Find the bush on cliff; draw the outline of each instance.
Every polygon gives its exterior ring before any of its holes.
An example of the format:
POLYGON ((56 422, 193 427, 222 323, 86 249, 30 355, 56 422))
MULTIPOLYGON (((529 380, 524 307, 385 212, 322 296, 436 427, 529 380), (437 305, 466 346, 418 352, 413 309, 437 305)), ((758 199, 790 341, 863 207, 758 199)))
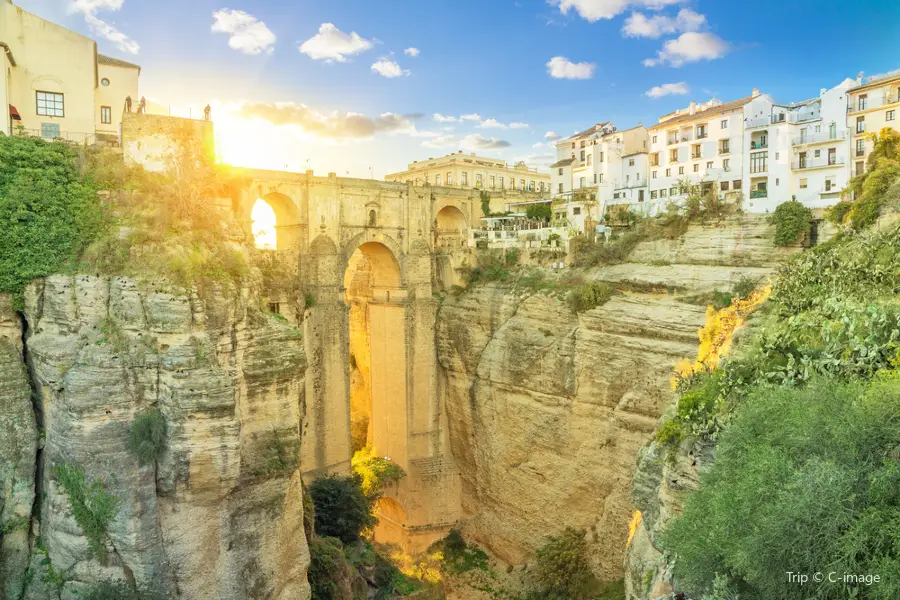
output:
POLYGON ((145 589, 137 589, 124 582, 119 581, 117 582, 107 581, 92 586, 85 592, 77 597, 81 600, 164 600, 168 597, 161 593, 145 589))
POLYGON ((785 246, 804 241, 808 235, 812 222, 812 211, 800 202, 793 200, 781 204, 777 206, 771 218, 775 228, 774 240, 776 245, 785 246))
POLYGON ((105 218, 94 186, 79 174, 76 151, 64 144, 47 142, 33 137, 0 136, 0 281, 0 292, 21 293, 27 282, 60 271, 75 260, 87 245, 105 230, 105 218))
POLYGON ((701 478, 701 488, 688 499, 683 516, 675 519, 663 537, 663 547, 675 556, 675 575, 680 585, 694 593, 711 590, 716 574, 729 574, 733 588, 741 591, 741 598, 795 600, 813 597, 825 600, 851 598, 881 600, 900 598, 900 381, 898 372, 884 372, 868 384, 831 379, 818 379, 805 388, 763 387, 750 396, 721 435, 714 465, 701 478), (881 577, 877 584, 838 580, 802 586, 787 579, 787 572, 811 574, 818 572, 881 577))
POLYGON ((315 531, 320 536, 337 538, 346 543, 356 542, 364 530, 373 526, 377 521, 371 513, 371 501, 363 492, 360 477, 355 474, 351 476, 330 475, 318 478, 309 485, 309 493, 315 506, 315 531))
POLYGON ((896 183, 900 182, 900 134, 889 127, 872 136, 875 145, 867 160, 866 172, 851 179, 848 189, 854 198, 844 218, 850 225, 852 229, 861 230, 875 223, 879 216, 883 207, 889 202, 898 200, 896 183))
POLYGON ((164 446, 166 433, 166 421, 159 409, 154 409, 138 414, 132 422, 129 434, 129 448, 142 465, 155 463, 162 451, 164 446))
POLYGON ((613 293, 612 289, 608 284, 598 281, 588 281, 568 293, 567 300, 569 305, 573 312, 578 313, 593 309, 604 304, 612 297, 613 293))
POLYGON ((577 600, 588 598, 594 578, 588 556, 588 547, 584 532, 568 527, 558 536, 551 536, 545 544, 537 550, 534 566, 530 573, 532 589, 527 599, 560 600, 577 600))

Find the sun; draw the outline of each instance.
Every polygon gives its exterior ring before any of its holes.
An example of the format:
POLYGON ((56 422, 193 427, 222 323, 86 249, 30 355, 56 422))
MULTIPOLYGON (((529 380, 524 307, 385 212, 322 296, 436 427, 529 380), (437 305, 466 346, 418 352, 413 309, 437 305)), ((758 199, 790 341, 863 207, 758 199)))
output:
POLYGON ((276 225, 276 219, 274 211, 270 205, 261 199, 257 199, 251 212, 252 231, 257 248, 273 250, 277 248, 276 225))

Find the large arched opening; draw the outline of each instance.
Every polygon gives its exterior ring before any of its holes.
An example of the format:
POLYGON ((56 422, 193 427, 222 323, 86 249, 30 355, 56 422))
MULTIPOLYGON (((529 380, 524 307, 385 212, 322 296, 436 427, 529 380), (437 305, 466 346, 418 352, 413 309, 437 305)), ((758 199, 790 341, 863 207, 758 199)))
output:
POLYGON ((299 210, 291 198, 283 194, 273 192, 262 196, 255 201, 250 212, 251 228, 256 245, 259 249, 276 250, 289 250, 299 248, 301 240, 301 223, 299 210))
POLYGON ((435 217, 434 247, 437 254, 435 264, 437 282, 442 289, 448 289, 455 285, 463 285, 462 275, 457 269, 465 263, 465 259, 460 259, 458 255, 468 249, 468 226, 463 212, 455 206, 447 205, 440 209, 435 217))
POLYGON ((367 242, 360 245, 349 258, 344 276, 345 302, 349 308, 350 415, 351 443, 354 453, 370 445, 379 456, 389 457, 405 468, 407 451, 406 441, 405 295, 402 285, 400 264, 391 249, 379 242, 367 242))

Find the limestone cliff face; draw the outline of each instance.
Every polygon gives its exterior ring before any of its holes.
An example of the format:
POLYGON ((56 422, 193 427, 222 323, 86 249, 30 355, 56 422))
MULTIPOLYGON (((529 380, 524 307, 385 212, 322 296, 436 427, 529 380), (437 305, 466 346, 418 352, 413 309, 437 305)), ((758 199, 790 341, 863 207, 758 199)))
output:
POLYGON ((201 295, 171 288, 162 282, 140 284, 124 277, 51 276, 27 289, 25 344, 15 344, 16 324, 5 318, 0 339, 0 417, 3 421, 0 510, 5 524, 11 515, 30 520, 20 531, 2 537, 3 587, 0 598, 68 599, 90 584, 107 579, 125 580, 185 598, 308 600, 306 573, 309 557, 303 526, 302 491, 298 462, 306 358, 299 329, 260 312, 249 290, 209 290, 201 295), (90 547, 84 529, 74 517, 71 500, 56 471, 64 464, 83 472, 87 484, 98 481, 117 499, 118 511, 104 531, 105 561, 90 547), (165 449, 156 464, 141 465, 128 446, 129 429, 136 414, 159 409, 167 425, 165 449), (38 422, 42 428, 42 450, 36 451, 38 422), (36 487, 39 503, 31 510, 36 487), (12 421, 13 440, 6 438, 12 421))
POLYGON ((643 261, 587 271, 584 277, 613 283, 621 292, 601 307, 576 315, 553 293, 516 292, 507 286, 491 285, 477 287, 456 298, 448 298, 442 307, 437 335, 444 399, 448 415, 452 448, 463 480, 464 531, 510 563, 526 562, 545 538, 569 526, 587 528, 598 575, 610 580, 622 577, 625 550, 634 507, 631 489, 639 452, 651 436, 666 405, 671 402, 670 379, 677 360, 696 355, 697 332, 704 322, 705 306, 683 302, 685 298, 718 289, 727 290, 743 276, 765 277, 770 266, 792 251, 773 248, 771 230, 762 219, 744 219, 716 227, 692 227, 681 240, 642 243, 632 255, 643 261))

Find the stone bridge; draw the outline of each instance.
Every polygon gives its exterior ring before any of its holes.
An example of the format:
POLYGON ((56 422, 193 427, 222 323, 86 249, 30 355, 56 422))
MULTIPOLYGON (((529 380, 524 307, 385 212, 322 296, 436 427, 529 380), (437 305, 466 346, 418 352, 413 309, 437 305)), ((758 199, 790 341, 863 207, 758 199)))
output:
MULTIPOLYGON (((300 460, 307 480, 323 473, 348 472, 353 451, 366 443, 404 469, 408 475, 386 495, 379 508, 380 523, 375 537, 380 541, 397 543, 412 553, 424 549, 448 531, 460 516, 460 480, 449 449, 447 424, 440 391, 434 334, 438 305, 434 292, 458 282, 457 268, 469 259, 468 228, 482 216, 479 192, 381 181, 255 170, 237 170, 247 184, 235 202, 236 215, 249 229, 251 209, 259 198, 271 206, 276 216, 277 254, 296 262, 304 296, 315 305, 302 318, 309 361, 300 460)), ((290 306, 299 299, 284 297, 296 291, 269 295, 280 306, 290 306)))

